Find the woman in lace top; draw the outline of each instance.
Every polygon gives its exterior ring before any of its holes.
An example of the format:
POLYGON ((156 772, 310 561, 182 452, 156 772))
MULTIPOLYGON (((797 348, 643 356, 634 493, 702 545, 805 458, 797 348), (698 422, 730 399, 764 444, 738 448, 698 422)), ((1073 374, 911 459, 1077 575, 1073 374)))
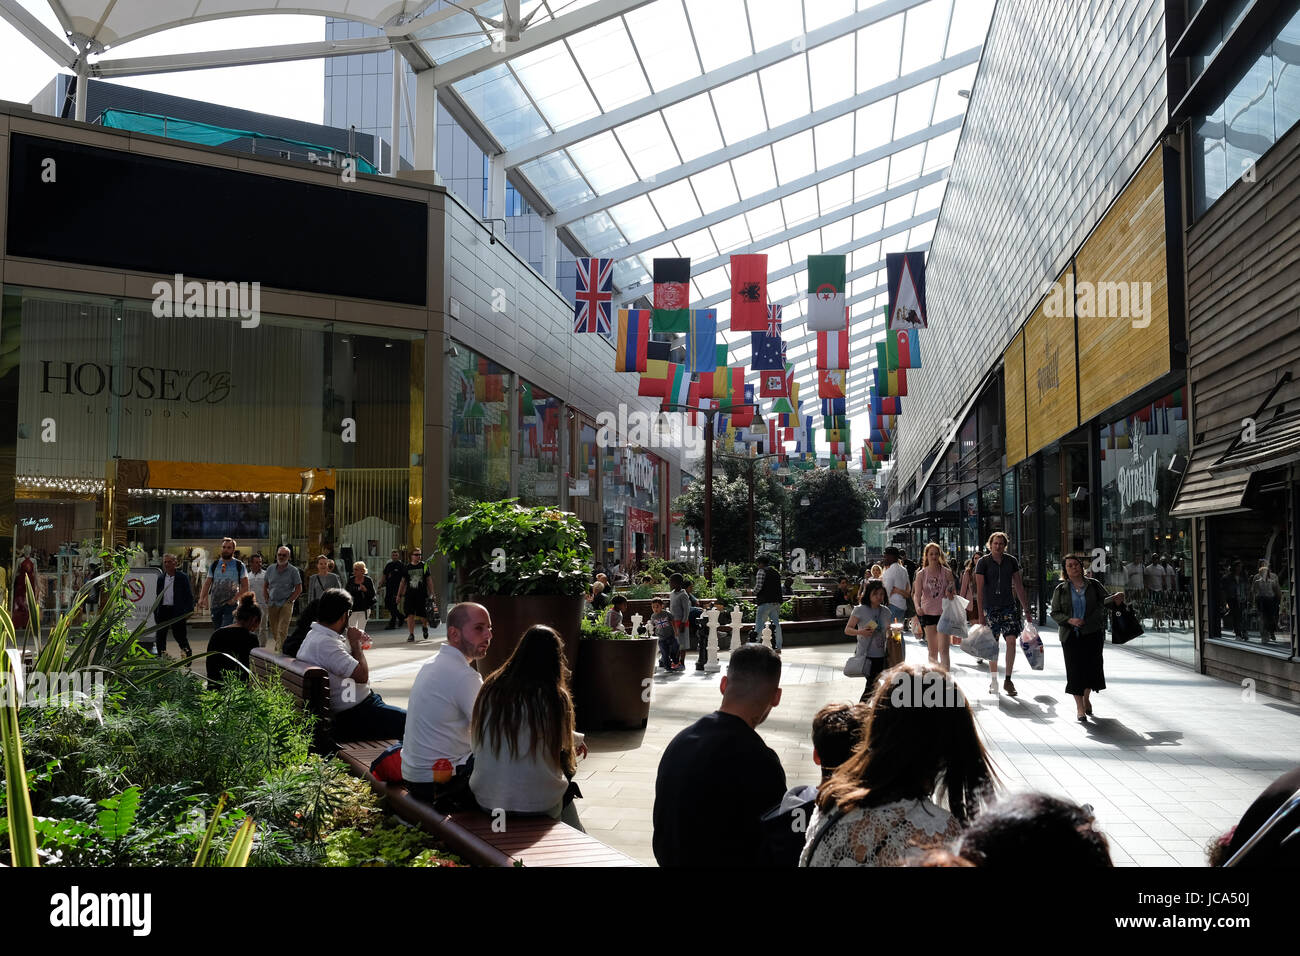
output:
POLYGON ((886 673, 877 686, 863 738, 852 755, 820 789, 799 866, 898 866, 930 849, 947 845, 957 838, 991 791, 996 778, 975 728, 973 716, 957 684, 939 667, 902 664, 886 673), (931 799, 937 791, 944 799, 946 810, 931 799))

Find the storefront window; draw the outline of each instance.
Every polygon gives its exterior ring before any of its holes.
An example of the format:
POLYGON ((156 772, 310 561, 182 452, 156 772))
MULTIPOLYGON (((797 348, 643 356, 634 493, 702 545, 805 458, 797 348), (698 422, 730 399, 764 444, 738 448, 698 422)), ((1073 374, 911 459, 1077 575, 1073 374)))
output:
POLYGON ((450 359, 447 381, 447 401, 451 433, 449 479, 452 492, 474 501, 487 501, 505 498, 509 495, 510 441, 510 422, 506 398, 509 374, 505 368, 482 357, 462 345, 457 345, 458 355, 450 359))
POLYGON ((1287 543, 1288 497, 1282 488, 1270 489, 1266 488, 1252 497, 1250 512, 1209 519, 1209 544, 1211 559, 1211 595, 1210 632, 1212 636, 1284 651, 1291 650, 1293 630, 1290 584, 1291 572, 1287 543))
POLYGON ((971 545, 982 551, 991 534, 995 531, 1006 531, 1007 527, 1004 509, 1004 481, 1000 479, 996 483, 986 486, 980 493, 980 504, 979 531, 971 545))
POLYGON ((659 556, 660 458, 633 446, 605 448, 602 479, 604 551, 607 564, 618 560, 625 569, 640 567, 648 556, 659 556))
POLYGON ((40 574, 51 575, 46 606, 57 612, 86 574, 89 554, 105 543, 138 549, 152 566, 168 551, 198 575, 226 535, 236 538, 241 558, 287 544, 301 567, 322 550, 342 562, 417 544, 421 465, 412 437, 423 433, 423 337, 262 313, 256 327, 242 328, 237 317, 155 317, 152 302, 10 287, 5 292, 4 337, 18 375, 14 472, 18 548, 29 547, 40 574), (57 429, 42 441, 42 422, 57 429))
POLYGON ((1022 461, 1017 465, 1015 473, 1017 486, 1016 503, 1019 515, 1020 541, 1012 540, 1010 549, 1017 557, 1021 566, 1022 578, 1030 602, 1038 609, 1041 605, 1041 585, 1039 577, 1039 555, 1038 522, 1036 512, 1038 505, 1035 484, 1035 470, 1031 461, 1022 461))
POLYGON ((1142 618, 1145 632, 1131 646, 1192 665, 1194 650, 1190 581, 1191 561, 1189 522, 1168 516, 1180 479, 1168 469, 1173 455, 1188 456, 1188 440, 1182 389, 1098 430, 1101 489, 1102 546, 1106 549, 1106 583, 1112 590, 1123 590, 1142 618))
POLYGON ((1044 598, 1049 597, 1061 574, 1061 566, 1064 553, 1062 549, 1062 508, 1070 506, 1068 500, 1063 500, 1061 489, 1061 453, 1058 447, 1042 453, 1040 458, 1041 468, 1041 504, 1043 571, 1044 580, 1043 591, 1044 598))
POLYGON ((963 502, 963 520, 961 549, 957 555, 956 562, 958 569, 969 558, 977 544, 979 533, 979 506, 978 495, 972 493, 963 502))
POLYGON ((561 403, 558 398, 527 382, 520 381, 518 412, 519 446, 519 497, 524 505, 556 505, 559 500, 559 432, 561 403))

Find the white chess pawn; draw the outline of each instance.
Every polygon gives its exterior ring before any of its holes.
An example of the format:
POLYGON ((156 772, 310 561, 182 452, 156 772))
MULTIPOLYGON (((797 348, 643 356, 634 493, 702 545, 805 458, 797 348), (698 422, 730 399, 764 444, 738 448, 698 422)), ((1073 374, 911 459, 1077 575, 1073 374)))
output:
POLYGON ((703 616, 707 623, 708 636, 707 653, 707 660, 704 668, 706 673, 716 672, 720 670, 720 664, 718 659, 719 649, 718 633, 719 629, 720 609, 715 605, 705 612, 703 616))
POLYGON ((634 636, 640 632, 641 626, 643 621, 643 617, 639 612, 630 616, 631 629, 629 633, 634 636))
POLYGON ((739 648, 742 642, 741 638, 742 622, 743 614, 739 605, 735 605, 732 611, 730 621, 730 626, 732 633, 731 642, 729 650, 733 651, 739 648))
POLYGON ((769 648, 773 648, 773 636, 771 622, 769 619, 764 625, 761 636, 761 640, 764 645, 769 648))

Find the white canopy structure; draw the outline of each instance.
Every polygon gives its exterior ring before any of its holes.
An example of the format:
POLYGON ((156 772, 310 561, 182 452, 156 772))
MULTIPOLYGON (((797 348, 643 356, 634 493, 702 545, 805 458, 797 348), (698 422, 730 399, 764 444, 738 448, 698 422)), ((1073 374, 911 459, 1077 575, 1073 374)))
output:
MULTIPOLYGON (((783 306, 785 336, 803 394, 815 396, 815 336, 802 328, 808 254, 847 254, 852 325, 848 412, 863 413, 883 324, 886 252, 926 249, 934 230, 995 0, 462 0, 318 0, 257 3, 252 0, 187 0, 182 4, 135 0, 47 0, 68 36, 55 37, 14 0, 0 0, 0 13, 53 58, 85 76, 107 77, 393 50, 415 71, 414 167, 433 169, 436 104, 441 101, 489 157, 488 218, 502 216, 507 176, 543 217, 551 236, 562 227, 590 254, 615 258, 616 302, 630 302, 649 292, 653 257, 691 257, 692 304, 718 308, 720 330, 729 319, 729 255, 764 251, 769 262, 769 298, 783 306), (382 37, 117 60, 106 51, 129 40, 206 19, 285 13, 340 17, 381 27, 382 37)), ((726 332, 735 362, 749 362, 749 334, 726 332)), ((403 98, 394 95, 394 129, 403 98)))

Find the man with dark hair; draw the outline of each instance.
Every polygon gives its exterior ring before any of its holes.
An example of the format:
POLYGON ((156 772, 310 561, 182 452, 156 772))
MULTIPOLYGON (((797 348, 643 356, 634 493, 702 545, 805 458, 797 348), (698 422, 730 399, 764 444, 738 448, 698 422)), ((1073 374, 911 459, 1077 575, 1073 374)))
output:
POLYGON ((318 602, 316 618, 295 656, 301 663, 323 667, 330 675, 329 685, 335 742, 394 739, 403 737, 406 723, 406 711, 383 702, 382 697, 368 687, 369 668, 362 646, 365 636, 364 632, 346 624, 353 605, 351 595, 344 589, 334 588, 325 591, 318 602))
POLYGON ((812 725, 813 761, 821 767, 823 781, 829 778, 837 768, 849 758, 862 738, 863 729, 870 712, 868 704, 831 703, 825 706, 814 716, 812 725))
POLYGON ((769 558, 765 555, 759 555, 756 562, 757 566, 755 582, 755 599, 757 606, 753 634, 754 640, 760 640, 765 622, 771 620, 773 632, 773 646, 780 655, 782 644, 782 634, 780 618, 780 610, 782 599, 780 578, 778 572, 770 567, 769 558))
POLYGON ((764 811, 781 799, 786 789, 785 773, 775 752, 766 745, 755 729, 781 701, 781 660, 774 650, 761 644, 745 644, 732 653, 727 673, 721 680, 722 707, 680 732, 665 750, 658 769, 653 817, 654 823, 653 848, 659 866, 759 866, 765 861, 761 820, 764 811))
POLYGON ((402 583, 405 578, 405 565, 400 558, 400 552, 396 549, 392 549, 390 560, 383 569, 382 574, 385 591, 385 607, 391 618, 388 629, 398 629, 401 615, 397 599, 402 583))
POLYGON ((211 613, 214 630, 232 624, 238 596, 248 590, 248 581, 245 565, 233 556, 238 542, 228 537, 221 542, 221 556, 212 562, 200 594, 198 605, 199 610, 207 609, 211 598, 211 613))
POLYGON ((412 552, 412 563, 404 567, 404 577, 400 583, 397 599, 405 612, 408 631, 408 642, 415 642, 414 623, 417 618, 422 622, 422 639, 428 641, 429 635, 426 605, 433 588, 431 576, 423 559, 421 548, 415 548, 412 552))
POLYGON ((1070 871, 1113 867, 1107 839, 1096 827, 1091 808, 1040 793, 1020 793, 985 809, 962 835, 956 851, 961 857, 979 867, 1022 872, 1041 872, 1047 869, 1070 871))

